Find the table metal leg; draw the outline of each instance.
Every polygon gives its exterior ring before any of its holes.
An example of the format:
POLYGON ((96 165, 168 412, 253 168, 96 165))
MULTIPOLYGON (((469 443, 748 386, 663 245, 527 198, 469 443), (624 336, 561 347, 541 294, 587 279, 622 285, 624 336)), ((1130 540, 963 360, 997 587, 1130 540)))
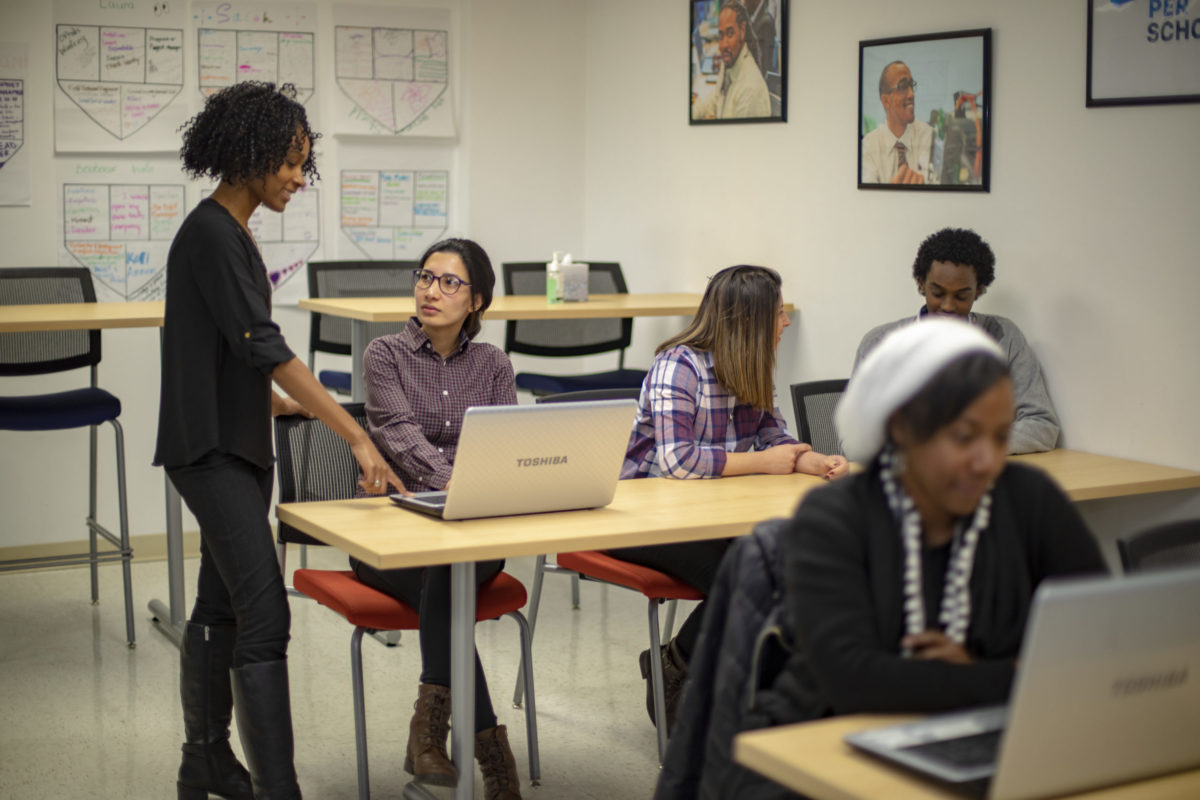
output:
POLYGON ((458 772, 458 780, 454 795, 455 800, 472 800, 474 783, 474 691, 474 631, 476 611, 475 562, 463 562, 451 564, 451 754, 458 772))
POLYGON ((181 501, 180 496, 164 471, 167 538, 167 562, 169 586, 169 607, 153 598, 148 605, 157 629, 164 633, 177 647, 181 647, 185 625, 184 568, 181 501))
POLYGON ((367 322, 361 320, 351 319, 351 397, 354 402, 365 402, 365 390, 362 377, 362 366, 363 356, 366 347, 369 343, 368 338, 367 322))

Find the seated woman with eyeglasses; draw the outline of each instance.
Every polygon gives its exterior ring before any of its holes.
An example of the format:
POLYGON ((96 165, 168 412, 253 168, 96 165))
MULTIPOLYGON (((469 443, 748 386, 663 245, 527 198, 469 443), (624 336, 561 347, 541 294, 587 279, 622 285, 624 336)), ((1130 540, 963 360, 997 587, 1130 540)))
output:
MULTIPOLYGON (((831 479, 847 472, 848 464, 843 456, 821 454, 790 436, 774 402, 773 378, 776 349, 789 320, 782 303, 780 275, 769 268, 742 265, 723 269, 710 280, 695 317, 683 332, 661 344, 642 388, 638 412, 620 477, 714 478, 724 476, 802 472, 831 479)), ((614 549, 611 555, 661 571, 707 594, 730 539, 614 549)), ((698 638, 705 608, 702 601, 680 628, 677 636, 661 649, 668 728, 672 727, 692 651, 698 638)), ((642 652, 638 661, 647 684, 647 710, 654 721, 650 671, 650 651, 642 652)))
MULTIPOLYGON (((468 239, 447 239, 429 247, 414 270, 416 313, 401 332, 374 339, 364 351, 363 365, 369 436, 410 491, 443 490, 449 482, 465 411, 470 406, 516 404, 514 373, 505 352, 492 345, 473 341, 481 328, 480 318, 492 300, 495 276, 489 257, 480 245, 468 239)), ((352 568, 361 581, 418 609, 422 668, 419 692, 410 726, 404 769, 422 782, 447 786, 457 784, 457 773, 446 752, 450 707, 450 595, 449 566, 380 570, 351 559, 352 568)), ((498 724, 477 652, 475 658, 476 753, 482 768, 487 798, 519 798, 519 782, 505 727, 498 724)), ((503 559, 476 564, 476 582, 480 586, 502 571, 503 559)))

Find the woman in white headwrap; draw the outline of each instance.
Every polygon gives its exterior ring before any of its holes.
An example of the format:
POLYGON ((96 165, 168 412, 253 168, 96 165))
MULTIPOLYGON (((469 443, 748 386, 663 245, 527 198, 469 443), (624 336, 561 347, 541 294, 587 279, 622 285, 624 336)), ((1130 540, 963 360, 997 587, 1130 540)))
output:
POLYGON ((1048 477, 1034 468, 1006 461, 1007 441, 1014 417, 1013 388, 1002 351, 984 332, 963 322, 936 320, 902 328, 883 340, 856 371, 837 410, 835 419, 848 457, 865 465, 864 471, 809 493, 802 503, 784 540, 787 615, 798 650, 779 684, 801 720, 857 712, 926 712, 1007 700, 1034 590, 1045 577, 1106 570, 1099 549, 1072 503, 1048 477))

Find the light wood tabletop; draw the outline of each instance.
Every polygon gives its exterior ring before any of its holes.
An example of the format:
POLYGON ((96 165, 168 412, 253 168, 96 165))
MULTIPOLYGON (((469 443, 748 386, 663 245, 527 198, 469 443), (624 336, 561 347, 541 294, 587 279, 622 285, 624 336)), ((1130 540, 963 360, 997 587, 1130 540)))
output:
POLYGON ((165 303, 161 301, 144 301, 140 302, 113 302, 13 305, 0 305, 0 332, 17 332, 152 327, 162 327, 165 303))
POLYGON ((1050 452, 1013 456, 1013 460, 1037 466, 1051 475, 1073 501, 1080 501, 1177 490, 1200 488, 1200 471, 1191 470, 1065 449, 1057 449, 1050 452))
MULTIPOLYGON (((743 733, 735 737, 733 751, 735 761, 760 773, 788 788, 818 800, 961 800, 962 796, 856 750, 843 741, 848 733, 914 720, 914 716, 888 715, 851 715, 743 733)), ((1200 795, 1200 769, 1071 795, 1078 800, 1193 800, 1200 795)))
POLYGON ((791 515, 801 495, 825 482, 814 476, 796 474, 744 476, 713 481, 652 478, 619 482, 613 502, 605 508, 460 521, 444 521, 400 508, 386 498, 283 504, 277 506, 277 518, 378 568, 431 565, 536 554, 707 539, 746 534, 761 519, 791 515))
MULTIPOLYGON (((691 316, 699 306, 701 295, 697 293, 666 293, 662 294, 631 294, 591 295, 587 301, 549 304, 542 295, 496 296, 483 318, 496 320, 570 319, 620 318, 654 316, 691 316)), ((403 322, 415 314, 415 301, 412 296, 387 298, 311 298, 298 301, 301 309, 367 322, 403 322)), ((792 311, 790 304, 784 307, 792 311)))

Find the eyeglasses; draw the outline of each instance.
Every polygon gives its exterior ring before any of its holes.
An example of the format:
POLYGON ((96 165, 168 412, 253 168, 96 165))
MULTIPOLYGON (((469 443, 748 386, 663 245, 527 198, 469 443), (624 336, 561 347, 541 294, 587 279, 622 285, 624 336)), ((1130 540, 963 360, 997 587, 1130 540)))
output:
POLYGON ((902 78, 895 86, 888 90, 888 93, 905 92, 911 89, 915 91, 918 82, 910 78, 902 78))
POLYGON ((472 284, 461 279, 455 275, 449 273, 438 276, 425 269, 415 269, 413 273, 416 289, 428 289, 436 279, 442 292, 447 295, 455 295, 461 286, 471 286, 472 284))

